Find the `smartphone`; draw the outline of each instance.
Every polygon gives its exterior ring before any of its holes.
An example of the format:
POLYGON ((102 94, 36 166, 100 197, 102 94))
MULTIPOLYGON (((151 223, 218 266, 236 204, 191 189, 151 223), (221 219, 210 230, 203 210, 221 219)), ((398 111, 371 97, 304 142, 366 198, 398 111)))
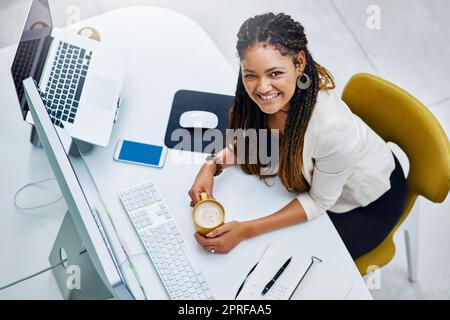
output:
POLYGON ((167 147, 158 145, 154 145, 145 143, 127 140, 120 140, 117 145, 114 155, 114 160, 121 161, 131 163, 144 165, 156 167, 162 167, 166 156, 167 151, 167 147))

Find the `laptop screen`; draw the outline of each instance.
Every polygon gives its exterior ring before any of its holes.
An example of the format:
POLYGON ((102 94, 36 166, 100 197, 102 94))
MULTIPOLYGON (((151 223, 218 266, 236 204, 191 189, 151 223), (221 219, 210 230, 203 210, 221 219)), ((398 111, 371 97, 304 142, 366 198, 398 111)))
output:
POLYGON ((49 37, 52 31, 52 24, 48 2, 48 0, 33 0, 25 24, 16 53, 11 70, 23 117, 25 119, 28 111, 28 107, 25 99, 22 81, 30 76, 38 82, 42 73, 50 41, 49 37))

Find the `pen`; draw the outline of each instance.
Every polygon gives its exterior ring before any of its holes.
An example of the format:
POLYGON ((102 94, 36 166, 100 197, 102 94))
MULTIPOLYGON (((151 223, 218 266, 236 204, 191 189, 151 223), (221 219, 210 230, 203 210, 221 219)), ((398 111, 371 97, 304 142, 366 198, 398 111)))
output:
POLYGON ((292 257, 292 255, 281 267, 274 276, 265 286, 261 293, 262 296, 264 296, 269 290, 284 271, 291 261, 292 257))

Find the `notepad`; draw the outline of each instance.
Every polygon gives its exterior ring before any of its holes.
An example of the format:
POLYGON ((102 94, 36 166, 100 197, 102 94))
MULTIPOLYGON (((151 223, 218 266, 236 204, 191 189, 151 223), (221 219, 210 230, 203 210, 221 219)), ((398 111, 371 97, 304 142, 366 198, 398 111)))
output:
POLYGON ((306 255, 293 254, 286 246, 281 246, 276 244, 272 244, 267 247, 253 272, 249 275, 236 299, 263 300, 313 299, 346 299, 353 286, 351 281, 331 268, 326 261, 306 255), (261 294, 265 286, 273 277, 286 260, 292 256, 292 261, 265 295, 261 294))

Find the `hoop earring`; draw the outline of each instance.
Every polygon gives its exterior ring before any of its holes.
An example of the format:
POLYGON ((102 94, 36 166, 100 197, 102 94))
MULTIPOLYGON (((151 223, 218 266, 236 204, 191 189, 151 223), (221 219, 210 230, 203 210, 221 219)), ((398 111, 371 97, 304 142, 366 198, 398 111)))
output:
POLYGON ((301 90, 305 90, 309 88, 311 84, 311 80, 309 76, 305 73, 303 73, 303 74, 299 76, 296 83, 297 83, 297 87, 301 90), (303 81, 301 80, 304 79, 303 81))

